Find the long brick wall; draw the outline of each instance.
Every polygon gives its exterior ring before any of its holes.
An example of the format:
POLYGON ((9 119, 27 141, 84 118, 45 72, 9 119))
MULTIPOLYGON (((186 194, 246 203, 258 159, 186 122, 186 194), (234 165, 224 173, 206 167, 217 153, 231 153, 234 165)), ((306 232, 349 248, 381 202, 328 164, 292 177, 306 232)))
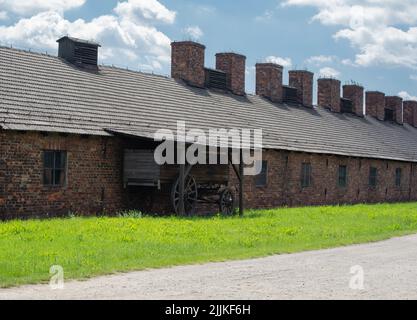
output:
MULTIPOLYGON (((117 138, 51 134, 47 135, 33 132, 22 133, 0 130, 0 218, 65 215, 71 212, 86 214, 106 213, 113 214, 121 210, 137 208, 146 211, 148 207, 152 213, 168 213, 170 188, 166 186, 160 192, 154 188, 144 188, 124 189, 122 179, 123 141, 117 138), (68 153, 67 185, 63 187, 47 187, 42 184, 42 150, 62 150, 68 153)), ((264 159, 268 162, 267 183, 266 187, 256 187, 254 177, 246 177, 244 190, 246 206, 250 208, 270 208, 284 206, 298 206, 332 204, 413 201, 417 200, 417 164, 389 161, 269 150, 264 153, 264 159), (312 168, 312 182, 310 187, 305 188, 301 187, 301 163, 310 163, 312 168), (347 187, 338 187, 338 171, 340 164, 348 167, 348 180, 347 187), (376 187, 369 187, 369 166, 378 168, 378 182, 376 187), (400 187, 395 186, 395 172, 398 167, 402 169, 402 182, 400 187)), ((238 188, 235 173, 230 170, 230 185, 238 188)))
MULTIPOLYGON (((266 187, 256 187, 254 177, 246 177, 244 192, 247 206, 251 208, 271 208, 281 206, 298 206, 313 205, 342 204, 413 201, 417 200, 417 165, 403 162, 368 159, 363 159, 338 156, 311 154, 295 152, 275 151, 271 150, 264 152, 263 159, 268 161, 268 178, 266 187), (312 168, 312 181, 310 187, 305 188, 301 187, 301 163, 310 163, 312 168), (338 173, 340 165, 347 166, 347 187, 340 187, 338 183, 338 173), (376 187, 369 187, 369 172, 371 166, 378 169, 377 183, 376 187), (395 183, 395 173, 397 168, 402 168, 401 186, 397 187, 395 183)), ((235 174, 231 171, 231 184, 237 188, 237 182, 235 174)))

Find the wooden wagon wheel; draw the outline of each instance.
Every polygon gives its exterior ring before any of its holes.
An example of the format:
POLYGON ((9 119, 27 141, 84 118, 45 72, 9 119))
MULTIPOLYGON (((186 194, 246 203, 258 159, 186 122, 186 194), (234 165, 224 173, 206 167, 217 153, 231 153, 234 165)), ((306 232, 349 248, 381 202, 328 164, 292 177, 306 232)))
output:
MULTIPOLYGON (((197 203, 198 197, 198 189, 197 184, 193 176, 189 176, 185 178, 184 189, 184 203, 185 215, 189 215, 193 214, 197 203)), ((180 193, 180 185, 179 177, 174 184, 172 188, 171 195, 171 202, 176 214, 179 214, 180 210, 179 211, 180 193)))
POLYGON ((233 192, 229 189, 224 189, 221 193, 219 201, 220 212, 224 215, 233 215, 235 210, 235 200, 233 192))

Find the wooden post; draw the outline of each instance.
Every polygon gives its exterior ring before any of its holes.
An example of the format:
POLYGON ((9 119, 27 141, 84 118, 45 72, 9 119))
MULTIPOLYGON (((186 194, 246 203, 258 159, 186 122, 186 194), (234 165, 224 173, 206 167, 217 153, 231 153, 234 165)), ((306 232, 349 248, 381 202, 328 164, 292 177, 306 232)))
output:
POLYGON ((243 151, 241 148, 240 153, 239 172, 239 183, 240 181, 239 190, 239 215, 243 217, 244 211, 244 172, 243 155, 243 151))
POLYGON ((179 213, 181 216, 185 215, 184 196, 185 175, 185 165, 180 163, 179 185, 179 213))

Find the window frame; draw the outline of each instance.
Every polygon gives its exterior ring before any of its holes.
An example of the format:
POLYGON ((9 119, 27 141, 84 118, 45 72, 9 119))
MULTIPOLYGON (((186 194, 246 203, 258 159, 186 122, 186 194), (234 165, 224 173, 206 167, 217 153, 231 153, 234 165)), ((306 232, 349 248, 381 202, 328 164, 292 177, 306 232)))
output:
POLYGON ((378 168, 374 167, 371 166, 369 172, 369 178, 368 185, 373 188, 375 188, 377 186, 378 182, 378 168))
POLYGON ((312 166, 310 162, 303 162, 301 166, 301 188, 306 189, 304 188, 308 188, 312 186, 312 166))
POLYGON ((51 188, 61 188, 67 186, 67 181, 68 155, 65 150, 42 150, 42 183, 44 187, 51 188), (62 165, 57 165, 57 156, 59 153, 62 158, 61 161, 62 165), (48 160, 47 158, 48 154, 53 156, 49 159, 52 165, 48 165, 48 160), (57 173, 60 172, 60 178, 57 184, 57 173), (47 177, 49 174, 49 182, 47 177))
POLYGON ((395 175, 395 186, 399 188, 400 186, 401 188, 402 182, 402 168, 396 168, 395 175))
POLYGON ((262 166, 261 171, 261 173, 255 176, 255 186, 258 188, 263 188, 268 186, 268 174, 269 168, 268 161, 266 160, 262 160, 261 162, 260 160, 262 166), (260 180, 262 180, 262 183, 259 183, 260 180))
POLYGON ((348 166, 346 165, 339 165, 338 172, 338 186, 341 188, 346 188, 348 185, 348 166), (343 172, 343 176, 342 174, 342 170, 344 170, 343 172))

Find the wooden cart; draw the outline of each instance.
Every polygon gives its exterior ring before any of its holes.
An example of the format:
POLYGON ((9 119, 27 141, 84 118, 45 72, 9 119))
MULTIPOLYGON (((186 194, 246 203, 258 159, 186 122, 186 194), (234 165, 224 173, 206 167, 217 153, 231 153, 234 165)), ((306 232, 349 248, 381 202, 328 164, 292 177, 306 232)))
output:
POLYGON ((235 211, 235 197, 234 192, 229 186, 229 165, 186 165, 182 166, 176 165, 158 165, 154 159, 154 150, 128 149, 124 151, 124 183, 125 187, 131 186, 146 187, 154 187, 160 189, 165 185, 169 185, 170 189, 170 200, 173 211, 177 214, 182 214, 190 215, 194 214, 197 204, 218 204, 219 212, 225 215, 232 215, 235 211), (183 186, 181 183, 181 177, 183 177, 183 186))

